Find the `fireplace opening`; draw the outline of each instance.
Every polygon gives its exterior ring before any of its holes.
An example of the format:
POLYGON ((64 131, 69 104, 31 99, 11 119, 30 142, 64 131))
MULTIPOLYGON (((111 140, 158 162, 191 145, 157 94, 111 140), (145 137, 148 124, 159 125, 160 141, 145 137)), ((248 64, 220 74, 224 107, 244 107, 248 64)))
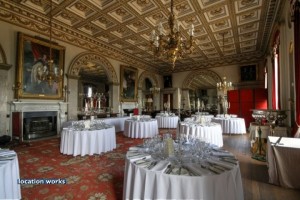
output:
POLYGON ((23 118, 23 139, 26 140, 34 139, 53 136, 57 135, 57 112, 55 111, 49 111, 45 112, 25 112, 23 118))

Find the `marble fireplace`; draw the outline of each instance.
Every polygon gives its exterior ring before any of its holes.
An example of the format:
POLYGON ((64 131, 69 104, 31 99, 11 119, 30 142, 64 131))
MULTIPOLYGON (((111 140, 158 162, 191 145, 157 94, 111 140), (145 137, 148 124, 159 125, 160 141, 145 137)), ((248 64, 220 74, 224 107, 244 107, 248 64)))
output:
POLYGON ((21 142, 24 141, 52 136, 60 136, 61 125, 67 120, 67 103, 63 102, 52 102, 44 101, 46 102, 38 101, 16 101, 11 103, 10 107, 11 109, 11 118, 12 134, 13 138, 20 140, 21 142))

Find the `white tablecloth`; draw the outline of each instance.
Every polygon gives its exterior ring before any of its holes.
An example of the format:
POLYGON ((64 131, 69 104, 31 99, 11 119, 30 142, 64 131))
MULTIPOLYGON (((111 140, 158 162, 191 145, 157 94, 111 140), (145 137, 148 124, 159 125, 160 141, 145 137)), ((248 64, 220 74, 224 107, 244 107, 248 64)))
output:
POLYGON ((291 188, 300 189, 300 180, 299 166, 300 160, 300 138, 292 138, 282 137, 279 143, 275 144, 280 137, 273 136, 269 136, 267 143, 267 159, 268 165, 269 183, 279 185, 287 188, 291 188))
POLYGON ((60 152, 64 154, 76 156, 79 155, 83 156, 86 155, 101 154, 102 152, 106 152, 112 150, 116 147, 116 138, 115 127, 108 128, 99 130, 90 130, 76 131, 71 128, 63 128, 61 135, 61 139, 60 152))
MULTIPOLYGON (((124 123, 126 119, 130 119, 130 117, 129 116, 126 116, 122 117, 112 117, 108 118, 94 119, 95 120, 101 120, 105 122, 106 124, 110 125, 115 126, 115 131, 117 132, 124 131, 124 123)), ((69 120, 71 121, 64 122, 62 126, 62 129, 68 127, 72 125, 72 122, 74 122, 74 120, 69 120)))
POLYGON ((235 114, 217 114, 216 117, 219 118, 223 118, 227 116, 230 117, 235 118, 238 116, 235 114))
POLYGON ((128 137, 135 138, 149 138, 153 137, 158 134, 158 127, 157 120, 155 119, 136 120, 133 120, 127 119, 129 120, 125 120, 125 125, 123 134, 128 137))
POLYGON ((0 161, 0 199, 21 199, 21 193, 20 184, 17 183, 18 179, 20 179, 19 168, 18 160, 17 155, 14 159, 10 160, 0 161))
POLYGON ((178 120, 179 120, 178 116, 156 116, 157 121, 158 125, 158 128, 177 128, 178 120))
POLYGON ((221 124, 223 133, 232 134, 245 134, 246 132, 245 120, 242 118, 212 118, 212 122, 220 123, 221 124))
POLYGON ((147 169, 139 166, 128 159, 126 159, 124 176, 123 199, 129 200, 134 199, 180 199, 227 200, 243 200, 243 189, 239 165, 237 165, 230 170, 223 172, 220 174, 196 176, 176 175, 172 174, 172 175, 163 173, 163 171, 156 171, 147 169))
POLYGON ((127 117, 116 117, 106 118, 102 119, 105 123, 110 125, 115 126, 115 131, 117 132, 124 131, 124 126, 125 120, 129 119, 131 117, 125 116, 127 117))
POLYGON ((209 143, 219 146, 217 147, 221 147, 223 146, 223 142, 222 129, 220 124, 212 123, 209 125, 202 125, 195 123, 189 123, 181 122, 180 127, 180 133, 182 133, 200 137, 205 139, 210 142, 209 143))

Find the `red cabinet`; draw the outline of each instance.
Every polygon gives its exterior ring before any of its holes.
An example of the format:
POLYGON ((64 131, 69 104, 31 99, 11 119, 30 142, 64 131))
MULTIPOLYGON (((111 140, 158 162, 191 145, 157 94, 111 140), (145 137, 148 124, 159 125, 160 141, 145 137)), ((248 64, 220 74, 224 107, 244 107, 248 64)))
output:
POLYGON ((228 91, 228 102, 230 102, 230 107, 228 111, 229 114, 236 114, 240 117, 244 118, 245 119, 246 127, 249 127, 250 122, 255 121, 252 117, 252 109, 267 109, 267 89, 261 88, 258 88, 254 89, 244 89, 234 90, 228 91))

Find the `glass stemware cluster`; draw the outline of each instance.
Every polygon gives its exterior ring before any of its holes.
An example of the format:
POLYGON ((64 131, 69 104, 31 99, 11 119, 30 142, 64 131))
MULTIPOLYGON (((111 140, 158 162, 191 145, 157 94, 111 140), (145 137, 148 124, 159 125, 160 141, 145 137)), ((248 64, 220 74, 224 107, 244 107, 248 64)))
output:
POLYGON ((71 127, 73 129, 77 131, 88 130, 98 130, 103 129, 111 127, 103 121, 104 120, 98 119, 96 120, 85 120, 73 121, 71 127))
POLYGON ((207 139, 191 135, 181 134, 175 138, 169 133, 167 133, 162 136, 158 135, 152 138, 148 138, 144 139, 143 148, 144 153, 151 154, 152 158, 156 160, 169 160, 172 164, 177 165, 181 165, 184 163, 192 162, 193 163, 201 163, 210 158, 211 151, 211 147, 207 139))

